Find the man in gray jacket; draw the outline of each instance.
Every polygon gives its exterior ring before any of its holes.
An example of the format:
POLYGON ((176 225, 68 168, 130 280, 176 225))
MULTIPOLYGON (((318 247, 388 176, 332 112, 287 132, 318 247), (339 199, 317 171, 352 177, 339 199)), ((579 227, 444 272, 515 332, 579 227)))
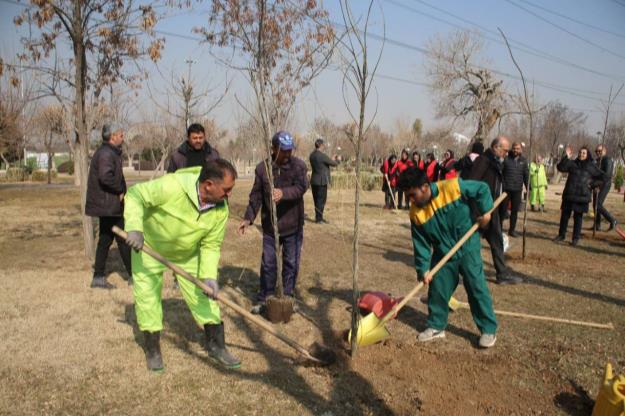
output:
POLYGON ((315 210, 315 223, 328 223, 323 218, 323 214, 327 198, 327 188, 330 181, 330 166, 338 166, 338 163, 329 158, 323 151, 325 147, 323 139, 320 138, 315 141, 315 149, 309 156, 312 171, 311 180, 311 185, 315 210))

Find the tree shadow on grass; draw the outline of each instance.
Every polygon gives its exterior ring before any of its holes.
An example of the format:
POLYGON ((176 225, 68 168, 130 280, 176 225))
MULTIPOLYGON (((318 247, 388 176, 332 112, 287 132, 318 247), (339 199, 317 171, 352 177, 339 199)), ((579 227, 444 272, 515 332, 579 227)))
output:
MULTIPOLYGON (((302 361, 295 351, 285 354, 271 347, 281 341, 269 336, 263 337, 264 332, 249 321, 235 314, 230 321, 242 333, 247 335, 251 348, 237 346, 233 347, 252 350, 261 356, 255 359, 264 359, 269 365, 269 369, 261 372, 246 371, 245 361, 241 369, 232 371, 225 369, 209 360, 205 351, 199 352, 195 345, 200 344, 204 346, 203 335, 198 329, 184 301, 178 298, 163 299, 164 323, 163 340, 172 344, 189 356, 208 365, 225 376, 270 385, 281 390, 315 414, 331 411, 335 414, 345 415, 394 414, 378 395, 371 384, 356 372, 350 370, 347 355, 339 351, 337 362, 327 367, 311 367, 308 371, 319 374, 326 374, 332 385, 330 396, 327 400, 312 387, 302 375, 298 367, 309 364, 302 361)), ((326 347, 338 349, 342 342, 340 334, 332 330, 329 308, 333 298, 329 296, 321 296, 313 307, 306 304, 298 305, 308 317, 312 317, 321 331, 323 343, 326 347)), ((251 296, 257 286, 258 274, 250 269, 244 269, 236 267, 223 267, 220 272, 220 284, 224 287, 234 288, 240 293, 251 296)), ((132 326, 135 340, 139 346, 143 346, 143 337, 136 324, 133 305, 125 305, 125 322, 132 326)), ((231 300, 245 308, 246 304, 240 297, 230 296, 231 300)), ((226 339, 231 330, 226 327, 226 339)))

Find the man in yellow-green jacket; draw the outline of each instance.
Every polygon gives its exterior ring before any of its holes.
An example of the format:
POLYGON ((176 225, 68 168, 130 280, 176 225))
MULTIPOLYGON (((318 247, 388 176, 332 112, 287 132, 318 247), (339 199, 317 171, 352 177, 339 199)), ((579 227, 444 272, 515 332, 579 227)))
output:
POLYGON ((544 212, 545 192, 548 186, 545 168, 542 156, 537 154, 535 157, 535 162, 532 162, 529 167, 530 189, 530 200, 531 210, 534 211, 538 208, 541 212, 544 212))
MULTIPOLYGON (((161 300, 162 276, 166 267, 140 250, 145 243, 171 261, 202 280, 214 290, 213 299, 219 291, 217 280, 219 257, 229 212, 227 200, 234 186, 237 175, 235 168, 227 160, 219 159, 203 165, 179 170, 155 180, 134 185, 128 191, 125 198, 125 227, 128 234, 127 243, 132 249, 133 292, 138 325, 144 336, 147 365, 150 370, 159 371, 164 368, 160 348, 160 337, 163 316, 161 300)), ((204 329, 207 340, 209 357, 228 368, 240 368, 240 362, 225 349, 224 329, 218 304, 192 283, 183 278, 178 278, 180 289, 196 323, 204 329)))

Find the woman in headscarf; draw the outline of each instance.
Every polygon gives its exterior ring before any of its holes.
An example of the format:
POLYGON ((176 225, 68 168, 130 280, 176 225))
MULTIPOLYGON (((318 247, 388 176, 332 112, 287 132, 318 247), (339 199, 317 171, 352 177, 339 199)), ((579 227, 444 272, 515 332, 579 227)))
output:
POLYGON ((444 154, 444 158, 440 165, 439 176, 438 180, 443 180, 452 179, 456 177, 457 173, 454 167, 456 161, 454 158, 454 154, 452 150, 448 149, 444 154))
POLYGON ((416 151, 413 151, 412 154, 411 159, 414 166, 415 167, 421 170, 425 170, 424 162, 422 159, 420 152, 416 151))
POLYGON ((606 180, 605 175, 592 161, 592 157, 588 147, 584 146, 580 148, 577 159, 573 160, 571 159, 573 152, 570 146, 567 146, 561 161, 558 163, 557 168, 560 172, 568 173, 568 175, 562 197, 561 214, 559 232, 554 241, 563 241, 565 238, 569 220, 572 213, 574 220, 573 235, 571 245, 576 246, 581 236, 582 222, 583 214, 588 212, 588 205, 592 198, 592 189, 600 185, 606 180))
MULTIPOLYGON (((413 163, 409 158, 409 154, 407 149, 402 149, 400 160, 398 160, 395 166, 391 171, 391 173, 395 178, 399 178, 399 175, 409 168, 411 168, 415 165, 413 163)), ((410 204, 409 203, 408 195, 402 189, 398 189, 398 200, 397 198, 398 209, 402 209, 405 205, 405 209, 409 209, 410 204)))
POLYGON ((396 208, 395 205, 394 198, 396 193, 396 189, 397 175, 395 175, 397 159, 396 155, 392 154, 384 162, 380 169, 383 175, 383 182, 382 189, 385 194, 385 204, 384 209, 396 208))

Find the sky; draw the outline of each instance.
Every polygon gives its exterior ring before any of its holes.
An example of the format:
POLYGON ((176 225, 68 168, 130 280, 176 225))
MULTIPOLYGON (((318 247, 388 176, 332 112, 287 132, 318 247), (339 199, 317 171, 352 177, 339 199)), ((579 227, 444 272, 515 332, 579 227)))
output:
MULTIPOLYGON (((376 91, 369 109, 377 108, 376 122, 385 130, 392 131, 397 120, 411 121, 420 117, 426 130, 449 123, 436 117, 425 68, 426 56, 420 51, 434 35, 444 36, 459 28, 479 29, 484 37, 484 48, 481 55, 481 65, 495 70, 510 92, 522 92, 517 72, 497 31, 500 27, 511 42, 513 52, 538 100, 543 103, 556 100, 588 115, 587 127, 590 132, 603 130, 603 104, 612 85, 615 90, 625 81, 625 0, 477 0, 471 1, 449 0, 379 0, 374 8, 371 29, 372 34, 382 34, 385 27, 387 40, 382 51, 381 63, 374 83, 376 91)), ((192 60, 191 73, 197 84, 220 88, 231 82, 228 96, 212 114, 221 128, 232 129, 246 115, 239 102, 249 104, 251 89, 241 75, 218 64, 209 52, 208 46, 189 38, 198 38, 192 31, 194 27, 206 25, 210 2, 203 2, 189 10, 171 11, 172 16, 160 22, 157 27, 160 36, 165 36, 166 44, 162 60, 156 65, 145 63, 151 74, 150 84, 155 88, 164 89, 164 79, 157 74, 187 73, 189 66, 185 61, 192 60)), ((341 74, 329 68, 316 79, 311 87, 302 92, 295 110, 294 129, 300 132, 307 131, 316 117, 328 117, 337 124, 350 121, 341 96, 341 74)), ((19 39, 24 31, 13 26, 12 19, 23 8, 7 0, 0 0, 0 55, 6 56, 20 50, 19 39)), ((326 0, 324 4, 334 22, 342 22, 338 0, 326 0)), ((137 112, 155 107, 146 94, 140 94, 136 103, 137 112)), ((625 91, 613 109, 614 117, 622 117, 625 112, 625 91)), ((353 0, 351 4, 356 14, 364 12, 365 0, 353 0)), ((380 53, 381 42, 370 37, 371 54, 380 53)))

